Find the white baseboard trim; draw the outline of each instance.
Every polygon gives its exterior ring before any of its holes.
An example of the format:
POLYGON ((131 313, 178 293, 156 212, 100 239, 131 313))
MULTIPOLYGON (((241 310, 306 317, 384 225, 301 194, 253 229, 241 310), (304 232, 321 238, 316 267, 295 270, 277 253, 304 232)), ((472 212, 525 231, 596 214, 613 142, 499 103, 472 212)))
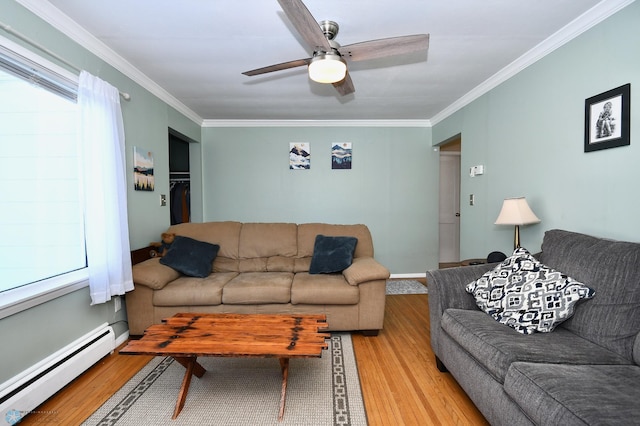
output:
POLYGON ((119 336, 118 336, 115 341, 115 347, 114 349, 119 347, 122 344, 126 342, 129 338, 130 334, 128 330, 119 336))
POLYGON ((390 275, 390 279, 411 279, 422 278, 426 278, 426 272, 424 273, 416 273, 396 274, 392 274, 390 275))

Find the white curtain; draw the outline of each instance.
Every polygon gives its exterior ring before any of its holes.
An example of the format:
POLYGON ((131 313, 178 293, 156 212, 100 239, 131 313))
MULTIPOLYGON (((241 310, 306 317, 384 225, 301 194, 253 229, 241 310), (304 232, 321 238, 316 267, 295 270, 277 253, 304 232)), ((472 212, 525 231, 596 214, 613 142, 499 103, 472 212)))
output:
POLYGON ((78 101, 80 113, 80 143, 84 168, 85 230, 90 289, 92 305, 108 302, 113 295, 121 295, 133 289, 127 216, 125 143, 123 123, 120 105, 119 91, 108 83, 82 70, 79 78, 78 101))

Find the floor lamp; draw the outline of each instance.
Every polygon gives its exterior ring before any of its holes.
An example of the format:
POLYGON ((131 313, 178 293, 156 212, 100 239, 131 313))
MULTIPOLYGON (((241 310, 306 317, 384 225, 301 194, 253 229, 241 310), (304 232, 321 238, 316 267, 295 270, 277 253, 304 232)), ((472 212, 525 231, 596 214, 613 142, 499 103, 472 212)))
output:
POLYGON ((520 247, 520 243, 519 226, 532 224, 541 222, 540 220, 532 211, 524 197, 520 197, 516 198, 506 198, 503 202, 502 208, 495 222, 496 225, 515 225, 514 236, 514 250, 520 247))

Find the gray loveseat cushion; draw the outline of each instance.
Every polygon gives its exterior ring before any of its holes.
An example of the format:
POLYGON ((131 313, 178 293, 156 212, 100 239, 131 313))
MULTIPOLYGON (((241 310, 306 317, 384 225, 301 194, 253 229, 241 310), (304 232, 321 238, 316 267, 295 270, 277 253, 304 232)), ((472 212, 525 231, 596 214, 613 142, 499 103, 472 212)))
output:
POLYGON ((542 362, 576 364, 630 364, 631 361, 615 353, 578 336, 565 329, 559 328, 550 333, 537 333, 530 335, 520 334, 511 328, 496 321, 484 312, 459 309, 447 309, 442 318, 442 329, 475 359, 500 383, 504 383, 504 379, 511 364, 517 361, 542 362))
POLYGON ((640 418, 640 366, 632 365, 564 365, 524 363, 518 362, 511 366, 505 380, 505 391, 525 412, 535 424, 548 425, 636 425, 640 418))
POLYGON ((601 345, 606 347, 631 360, 635 337, 640 331, 640 244, 620 241, 613 241, 562 230, 552 230, 545 233, 540 261, 580 281, 595 290, 596 296, 592 299, 581 302, 574 315, 560 326, 601 345))

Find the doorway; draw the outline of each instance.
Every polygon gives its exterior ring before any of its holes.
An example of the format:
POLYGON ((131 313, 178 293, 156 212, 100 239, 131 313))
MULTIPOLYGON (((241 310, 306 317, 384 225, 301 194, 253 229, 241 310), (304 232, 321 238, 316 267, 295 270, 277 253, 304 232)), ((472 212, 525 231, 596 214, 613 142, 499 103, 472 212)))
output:
POLYGON ((170 194, 169 201, 170 209, 171 225, 188 222, 191 221, 190 167, 189 150, 189 140, 177 132, 169 128, 169 156, 170 194))
POLYGON ((460 261, 460 186, 461 156, 461 136, 459 135, 440 146, 440 155, 439 164, 440 168, 439 183, 439 263, 454 263, 460 261))

